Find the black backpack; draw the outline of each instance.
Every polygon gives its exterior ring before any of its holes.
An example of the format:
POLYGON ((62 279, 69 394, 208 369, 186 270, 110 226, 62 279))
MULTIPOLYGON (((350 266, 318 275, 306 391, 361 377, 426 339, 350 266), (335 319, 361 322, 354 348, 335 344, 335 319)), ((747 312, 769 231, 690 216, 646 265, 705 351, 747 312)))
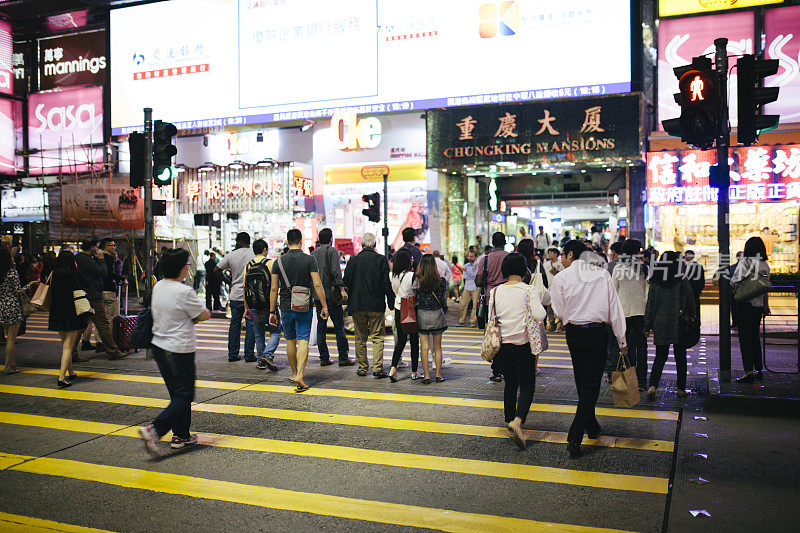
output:
POLYGON ((269 295, 271 288, 271 274, 267 266, 267 261, 258 261, 254 259, 249 263, 244 282, 244 292, 245 300, 249 308, 255 311, 269 311, 269 295))

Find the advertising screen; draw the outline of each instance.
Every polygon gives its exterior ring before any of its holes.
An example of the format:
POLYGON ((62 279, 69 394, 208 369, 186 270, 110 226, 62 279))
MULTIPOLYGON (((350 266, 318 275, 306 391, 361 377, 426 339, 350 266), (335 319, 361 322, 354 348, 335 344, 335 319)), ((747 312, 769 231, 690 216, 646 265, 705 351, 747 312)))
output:
MULTIPOLYGON (((740 12, 726 14, 660 21, 658 31, 658 129, 663 129, 660 121, 680 116, 680 109, 672 95, 678 92, 678 81, 673 71, 674 67, 690 64, 693 57, 715 52, 714 38, 723 37, 728 38, 728 55, 753 54, 754 12, 740 12)), ((736 110, 738 102, 735 89, 737 81, 736 70, 732 69, 729 79, 729 86, 734 88, 729 94, 730 122, 733 127, 737 122, 736 110)))
POLYGON ((0 203, 0 215, 3 222, 45 221, 45 210, 47 195, 43 188, 30 188, 17 191, 12 189, 3 189, 1 194, 0 203))
POLYGON ((779 63, 779 69, 777 75, 767 78, 766 85, 781 87, 777 102, 765 105, 765 114, 779 114, 781 123, 800 122, 800 31, 800 6, 793 6, 767 10, 765 15, 766 55, 767 59, 777 59, 779 63))
POLYGON ((46 90, 62 87, 81 85, 101 85, 105 83, 107 62, 105 57, 106 39, 106 31, 93 31, 40 39, 38 43, 39 63, 39 84, 40 90, 46 90))
POLYGON ((9 94, 13 93, 13 75, 12 56, 13 50, 12 31, 12 27, 10 23, 0 19, 0 93, 9 94))
POLYGON ((14 115, 14 106, 12 101, 8 100, 0 99, 0 173, 5 174, 14 174, 15 146, 14 115))
POLYGON ((782 3, 784 0, 658 0, 659 17, 665 17, 719 11, 782 3))
POLYGON ((630 3, 626 0, 606 0, 601 10, 593 0, 564 0, 555 4, 531 0, 490 1, 484 0, 341 0, 285 0, 280 2, 243 0, 176 0, 118 9, 111 11, 110 49, 115 68, 111 70, 113 135, 128 133, 143 122, 141 109, 158 103, 155 115, 182 128, 210 127, 331 116, 336 109, 353 108, 359 113, 379 113, 454 106, 621 93, 630 91, 630 3))

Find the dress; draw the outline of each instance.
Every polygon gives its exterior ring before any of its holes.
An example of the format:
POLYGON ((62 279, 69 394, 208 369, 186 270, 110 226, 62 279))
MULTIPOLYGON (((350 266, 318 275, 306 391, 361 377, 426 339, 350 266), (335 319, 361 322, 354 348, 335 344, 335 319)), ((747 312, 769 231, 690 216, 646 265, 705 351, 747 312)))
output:
POLYGON ((415 303, 419 333, 424 334, 438 334, 444 332, 447 328, 447 322, 445 313, 447 309, 447 281, 441 276, 438 290, 434 293, 425 291, 417 287, 415 290, 415 303))
POLYGON ((51 300, 49 313, 48 330, 53 331, 77 331, 84 330, 87 326, 87 319, 85 315, 77 316, 75 309, 73 291, 80 289, 77 272, 65 276, 54 273, 52 277, 50 289, 51 295, 51 300))
POLYGON ((8 271, 5 278, 0 285, 0 324, 7 325, 19 324, 24 319, 18 294, 20 289, 19 279, 16 269, 12 267, 8 271))

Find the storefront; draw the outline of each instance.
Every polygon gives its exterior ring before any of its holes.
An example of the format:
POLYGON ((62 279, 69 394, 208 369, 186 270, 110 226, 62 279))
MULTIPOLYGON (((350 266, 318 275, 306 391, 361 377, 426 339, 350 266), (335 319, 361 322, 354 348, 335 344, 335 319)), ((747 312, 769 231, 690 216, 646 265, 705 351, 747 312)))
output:
MULTIPOLYGON (((779 273, 798 272, 798 232, 800 200, 800 145, 773 145, 730 149, 729 156, 731 184, 729 191, 731 255, 742 250, 747 239, 753 236, 760 236, 766 244, 771 270, 779 273)), ((666 150, 647 153, 647 196, 646 223, 648 243, 660 251, 692 249, 709 273, 718 269, 717 219, 717 201, 718 189, 709 184, 709 168, 716 163, 716 152, 696 150, 666 150)))

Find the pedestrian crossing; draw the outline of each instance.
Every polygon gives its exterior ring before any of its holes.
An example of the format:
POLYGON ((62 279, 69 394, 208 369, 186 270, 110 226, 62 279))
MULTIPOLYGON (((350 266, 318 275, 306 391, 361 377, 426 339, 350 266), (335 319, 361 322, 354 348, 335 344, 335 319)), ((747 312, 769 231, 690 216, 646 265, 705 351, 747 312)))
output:
MULTIPOLYGON (((457 531, 659 531, 668 495, 679 413, 666 409, 598 407, 597 414, 604 431, 598 439, 584 439, 585 456, 570 462, 565 451, 566 433, 575 410, 574 402, 534 402, 524 430, 530 448, 519 453, 503 424, 502 384, 479 394, 467 394, 464 388, 449 389, 450 381, 434 388, 390 386, 372 378, 353 381, 353 368, 316 369, 314 387, 300 395, 285 381, 286 373, 259 373, 250 365, 227 363, 227 353, 205 334, 226 335, 227 322, 205 324, 199 338, 214 351, 197 357, 238 371, 216 375, 206 368, 197 383, 192 430, 200 435, 198 447, 173 452, 164 460, 149 460, 139 441, 138 427, 152 419, 169 401, 155 364, 140 358, 110 362, 103 359, 75 365, 78 377, 70 389, 55 389, 56 356, 21 365, 20 374, 0 377, 0 485, 14 493, 0 514, 0 530, 105 531, 164 529, 167 523, 150 521, 154 509, 173 509, 185 530, 405 530, 416 528, 457 531), (33 504, 55 489, 82 495, 66 509, 53 497, 45 508, 33 504), (631 512, 608 513, 616 507, 631 512)), ((483 364, 478 353, 479 333, 452 327, 445 335, 445 355, 454 358, 454 367, 483 364)), ((569 372, 569 356, 549 351, 540 358, 540 366, 559 365, 553 372, 569 372)), ((29 320, 27 338, 52 338, 39 316, 29 320)), ((553 335, 551 345, 560 348, 564 336, 553 335)), ((275 358, 285 358, 283 347, 275 358)))

